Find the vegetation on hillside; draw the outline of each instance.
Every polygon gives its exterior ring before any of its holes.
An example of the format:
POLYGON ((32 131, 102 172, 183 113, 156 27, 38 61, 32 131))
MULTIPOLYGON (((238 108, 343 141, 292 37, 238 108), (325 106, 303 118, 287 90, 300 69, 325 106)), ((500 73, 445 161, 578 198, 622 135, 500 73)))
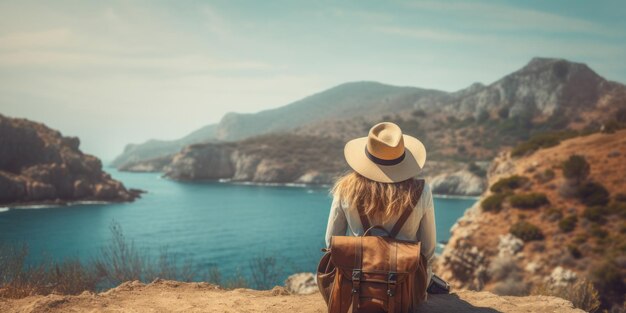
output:
MULTIPOLYGON (((626 181, 616 171, 622 167, 623 141, 614 135, 595 134, 594 140, 602 141, 604 151, 597 151, 591 146, 588 151, 570 152, 564 157, 557 154, 561 151, 576 151, 581 142, 572 143, 569 148, 556 148, 546 155, 533 158, 532 153, 545 148, 557 145, 567 138, 572 138, 574 132, 552 132, 545 134, 536 134, 528 141, 514 149, 513 160, 522 164, 521 169, 492 183, 489 189, 490 193, 481 202, 482 211, 499 215, 510 224, 508 232, 525 242, 524 252, 536 256, 510 268, 529 266, 543 261, 546 267, 543 276, 549 275, 551 270, 559 265, 578 274, 570 284, 543 284, 533 280, 525 281, 533 286, 531 293, 536 294, 556 295, 570 300, 578 307, 592 312, 606 310, 618 313, 626 298, 626 269, 623 265, 626 258, 626 193, 616 192, 626 181), (620 144, 608 144, 612 139, 620 144), (531 159, 521 159, 522 155, 531 159)), ((512 281, 491 280, 493 290, 513 295, 523 294, 527 285, 512 281)), ((582 142, 590 142, 592 137, 581 137, 582 142)))

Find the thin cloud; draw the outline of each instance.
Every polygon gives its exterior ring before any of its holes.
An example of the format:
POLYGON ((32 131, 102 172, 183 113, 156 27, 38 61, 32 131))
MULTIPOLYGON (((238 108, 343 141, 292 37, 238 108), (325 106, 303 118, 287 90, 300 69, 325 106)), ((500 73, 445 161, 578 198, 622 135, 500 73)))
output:
POLYGON ((466 33, 455 32, 446 30, 427 28, 404 27, 392 26, 379 26, 374 28, 374 30, 383 33, 397 35, 414 38, 434 41, 449 42, 469 42, 484 41, 490 38, 476 35, 466 33))
MULTIPOLYGON (((600 35, 619 35, 615 31, 588 21, 583 19, 574 18, 541 11, 497 4, 490 4, 473 1, 469 3, 465 2, 447 2, 421 1, 417 2, 406 3, 407 6, 415 9, 436 11, 449 13, 454 12, 466 18, 473 19, 472 23, 478 21, 482 25, 504 30, 505 29, 530 29, 541 30, 551 32, 565 32, 569 33, 573 32, 600 35)), ((463 19, 457 22, 464 23, 463 19)))

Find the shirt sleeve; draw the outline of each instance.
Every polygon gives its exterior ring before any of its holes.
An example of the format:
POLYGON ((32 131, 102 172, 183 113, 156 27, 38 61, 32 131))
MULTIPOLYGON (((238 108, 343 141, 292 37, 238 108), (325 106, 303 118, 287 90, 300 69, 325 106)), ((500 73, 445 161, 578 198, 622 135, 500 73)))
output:
POLYGON ((436 232, 434 208, 433 197, 430 188, 424 190, 423 198, 425 207, 424 210, 424 214, 421 220, 419 228, 417 232, 417 238, 421 243, 421 252, 428 262, 428 270, 429 278, 432 277, 432 263, 436 245, 436 232))
POLYGON ((347 220, 343 209, 339 197, 335 196, 334 195, 330 210, 325 238, 326 247, 329 247, 332 236, 337 235, 345 235, 347 230, 347 220))

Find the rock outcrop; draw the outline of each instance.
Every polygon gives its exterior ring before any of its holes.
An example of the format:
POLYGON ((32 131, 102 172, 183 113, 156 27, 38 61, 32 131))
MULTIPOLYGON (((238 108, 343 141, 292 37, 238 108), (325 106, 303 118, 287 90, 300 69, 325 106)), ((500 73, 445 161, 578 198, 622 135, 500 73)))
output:
POLYGON ((285 288, 292 294, 304 295, 311 294, 318 292, 318 288, 316 282, 316 276, 312 273, 296 273, 288 277, 285 282, 285 288))
MULTIPOLYGON (((22 299, 0 299, 0 311, 5 312, 39 313, 70 312, 121 312, 141 310, 143 312, 272 312, 281 313, 285 312, 320 313, 328 311, 319 292, 307 295, 292 295, 280 286, 271 290, 263 291, 244 289, 225 290, 218 286, 205 283, 185 283, 174 281, 158 280, 147 285, 137 282, 128 282, 108 291, 96 294, 87 292, 76 296, 50 295, 46 296, 32 296, 22 299)), ((540 296, 518 297, 503 297, 487 292, 459 291, 449 295, 432 295, 418 310, 422 313, 516 313, 539 312, 583 313, 583 311, 573 307, 571 302, 555 297, 540 296)))
POLYGON ((235 143, 211 143, 190 145, 174 156, 171 163, 164 168, 164 176, 179 180, 225 180, 267 183, 292 183, 325 184, 330 183, 333 177, 347 168, 342 161, 340 146, 341 142, 335 139, 316 142, 316 138, 297 135, 267 135, 235 143))
POLYGON ((111 178, 109 174, 103 171, 101 161, 96 157, 82 153, 79 149, 80 140, 75 137, 64 137, 57 131, 51 129, 42 124, 22 119, 15 119, 0 115, 0 204, 21 204, 51 202, 60 203, 79 200, 123 201, 131 201, 139 196, 140 191, 126 189, 122 183, 111 178))
POLYGON ((484 179, 467 170, 462 170, 452 173, 443 173, 434 177, 429 180, 434 194, 459 195, 480 195, 484 190, 486 181, 484 179))

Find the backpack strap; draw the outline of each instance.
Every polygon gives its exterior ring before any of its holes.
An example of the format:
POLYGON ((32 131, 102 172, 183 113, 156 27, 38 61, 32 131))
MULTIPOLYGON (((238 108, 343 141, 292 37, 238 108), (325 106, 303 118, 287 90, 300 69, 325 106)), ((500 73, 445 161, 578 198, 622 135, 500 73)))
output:
MULTIPOLYGON (((403 212, 394 226, 390 232, 390 237, 395 238, 404 225, 407 220, 414 210, 414 209, 415 208, 411 207, 410 208, 406 208, 404 212, 403 212)), ((416 191, 418 202, 421 197, 424 188, 425 182, 424 180, 418 180, 418 186, 416 191)))

